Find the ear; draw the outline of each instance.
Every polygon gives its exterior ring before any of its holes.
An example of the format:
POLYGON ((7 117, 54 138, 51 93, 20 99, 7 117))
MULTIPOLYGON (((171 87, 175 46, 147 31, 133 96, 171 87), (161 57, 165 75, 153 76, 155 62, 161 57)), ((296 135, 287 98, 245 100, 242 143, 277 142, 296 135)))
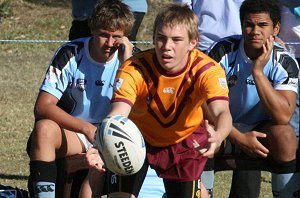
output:
POLYGON ((281 26, 280 22, 278 22, 273 29, 274 31, 273 32, 273 36, 278 36, 280 30, 280 26, 281 26))
POLYGON ((191 41, 190 39, 190 44, 189 51, 193 50, 197 45, 198 43, 198 39, 192 39, 191 41))

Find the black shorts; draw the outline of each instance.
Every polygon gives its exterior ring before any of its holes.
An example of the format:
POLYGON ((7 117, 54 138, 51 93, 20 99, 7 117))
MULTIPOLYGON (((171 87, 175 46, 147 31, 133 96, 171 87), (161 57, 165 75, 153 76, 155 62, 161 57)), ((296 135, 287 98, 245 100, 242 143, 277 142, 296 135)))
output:
MULTIPOLYGON (((106 183, 104 191, 109 194, 115 192, 124 192, 132 194, 136 197, 138 197, 141 188, 144 180, 146 176, 148 168, 147 161, 143 166, 138 173, 125 177, 119 176, 107 170, 106 179, 106 183)), ((162 197, 173 198, 178 198, 176 197, 185 198, 200 198, 201 192, 200 184, 200 179, 193 181, 180 182, 176 181, 168 180, 165 179, 163 180, 166 192, 162 197)))

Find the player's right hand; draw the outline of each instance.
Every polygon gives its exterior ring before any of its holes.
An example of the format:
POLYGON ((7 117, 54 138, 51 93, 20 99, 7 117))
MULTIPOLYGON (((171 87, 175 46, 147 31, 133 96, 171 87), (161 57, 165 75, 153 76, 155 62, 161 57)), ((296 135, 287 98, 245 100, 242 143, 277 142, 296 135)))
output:
POLYGON ((93 148, 90 148, 87 152, 85 156, 86 161, 90 168, 92 168, 98 170, 99 172, 103 172, 107 169, 104 168, 104 163, 100 156, 100 155, 97 149, 92 147, 93 148))
POLYGON ((266 138, 267 134, 256 131, 248 131, 250 132, 240 133, 238 140, 237 138, 236 140, 236 144, 248 155, 255 158, 260 157, 267 157, 269 153, 269 150, 257 139, 262 138, 266 138))

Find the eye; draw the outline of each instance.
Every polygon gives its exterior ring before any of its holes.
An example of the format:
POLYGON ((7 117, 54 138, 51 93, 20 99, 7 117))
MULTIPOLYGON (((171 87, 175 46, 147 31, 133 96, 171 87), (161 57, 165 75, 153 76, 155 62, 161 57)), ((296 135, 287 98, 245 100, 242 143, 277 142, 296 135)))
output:
POLYGON ((115 39, 119 39, 123 37, 122 36, 116 35, 112 37, 115 39))
POLYGON ((165 37, 161 35, 157 35, 156 38, 156 40, 160 41, 164 41, 165 39, 165 37))
POLYGON ((177 43, 183 40, 184 39, 180 37, 177 37, 173 38, 173 40, 176 44, 177 43))

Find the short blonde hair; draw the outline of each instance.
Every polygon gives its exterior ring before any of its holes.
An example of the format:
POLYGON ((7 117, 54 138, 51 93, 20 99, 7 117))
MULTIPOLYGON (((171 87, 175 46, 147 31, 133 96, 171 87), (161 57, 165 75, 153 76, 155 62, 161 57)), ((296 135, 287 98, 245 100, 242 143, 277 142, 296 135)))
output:
POLYGON ((199 38, 198 26, 199 20, 196 14, 185 4, 184 5, 171 3, 160 11, 155 20, 153 28, 153 39, 154 41, 155 33, 156 31, 159 26, 168 26, 173 27, 177 25, 182 25, 186 27, 188 33, 189 39, 190 40, 194 39, 198 40, 199 38))

